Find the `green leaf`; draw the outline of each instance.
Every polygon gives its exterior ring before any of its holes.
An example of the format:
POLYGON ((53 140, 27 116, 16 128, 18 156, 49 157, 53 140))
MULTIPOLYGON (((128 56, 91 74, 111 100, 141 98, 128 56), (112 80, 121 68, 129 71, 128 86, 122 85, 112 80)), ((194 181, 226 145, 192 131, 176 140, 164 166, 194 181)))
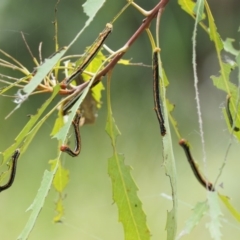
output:
POLYGON ((196 3, 192 0, 178 0, 178 3, 184 11, 186 11, 189 15, 193 16, 195 15, 194 10, 196 3))
POLYGON ((58 117, 55 121, 54 126, 50 135, 53 136, 56 134, 57 134, 57 133, 64 124, 63 117, 61 111, 58 111, 58 117))
POLYGON ((50 160, 49 163, 51 166, 51 171, 53 171, 56 167, 58 163, 58 167, 55 176, 54 175, 53 185, 56 191, 62 194, 67 185, 69 181, 69 170, 65 169, 62 165, 60 160, 59 162, 56 158, 55 160, 50 160))
POLYGON ((65 47, 61 49, 52 56, 49 58, 47 58, 43 64, 37 67, 37 71, 35 75, 31 80, 23 89, 24 92, 29 95, 33 92, 42 81, 45 77, 53 68, 57 63, 62 56, 64 55, 67 50, 67 48, 65 47))
MULTIPOLYGON (((197 10, 196 4, 197 3, 192 0, 178 0, 178 4, 180 5, 182 9, 194 18, 195 18, 196 14, 196 8, 197 10)), ((202 10, 201 9, 201 14, 199 16, 201 21, 202 20, 206 18, 205 12, 204 14, 203 10, 203 6, 201 6, 202 10)))
MULTIPOLYGON (((220 71, 221 75, 217 77, 215 76, 210 76, 213 81, 214 86, 215 86, 219 89, 224 91, 227 95, 230 91, 230 97, 231 95, 230 102, 230 110, 232 117, 235 121, 234 125, 236 126, 240 126, 240 114, 239 116, 240 110, 240 106, 238 103, 237 105, 238 99, 238 87, 234 84, 229 81, 231 71, 235 69, 236 65, 233 65, 229 63, 223 63, 222 66, 222 70, 220 71), (223 76, 224 74, 225 78, 223 76)), ((228 117, 226 113, 226 109, 224 107, 223 112, 224 116, 230 133, 234 134, 238 139, 240 142, 240 132, 232 131, 232 126, 230 126, 228 117)))
POLYGON ((33 78, 23 89, 26 94, 30 94, 34 91, 44 78, 53 68, 70 47, 78 38, 90 23, 92 21, 96 14, 102 6, 104 4, 105 0, 89 0, 83 4, 84 11, 89 17, 84 26, 69 45, 67 46, 69 47, 64 47, 54 54, 54 55, 47 59, 45 61, 41 66, 37 67, 37 72, 35 76, 33 78))
POLYGON ((198 0, 194 8, 194 11, 196 15, 196 22, 199 23, 203 18, 204 4, 204 0, 198 0))
POLYGON ((56 203, 56 207, 55 209, 57 213, 57 214, 54 218, 54 220, 53 218, 54 223, 59 223, 63 222, 61 220, 64 214, 64 208, 63 201, 63 197, 59 195, 59 197, 56 203))
POLYGON ((130 65, 131 64, 131 60, 124 59, 120 59, 118 62, 118 64, 126 65, 130 65))
POLYGON ((234 98, 237 96, 237 86, 229 81, 229 79, 231 71, 236 67, 228 63, 222 63, 222 68, 220 71, 220 76, 216 77, 217 76, 211 76, 211 78, 213 81, 214 86, 215 86, 219 89, 224 91, 227 93, 229 93, 229 91, 234 98))
MULTIPOLYGON (((178 206, 177 191, 177 182, 176 175, 177 177, 176 169, 175 160, 173 152, 173 148, 170 129, 169 124, 168 111, 168 107, 170 107, 170 111, 172 107, 166 99, 165 96, 165 88, 162 92, 163 107, 165 119, 165 125, 167 133, 162 139, 163 143, 163 158, 164 160, 163 165, 165 169, 165 174, 169 177, 171 188, 172 193, 173 205, 172 210, 168 212, 167 219, 166 227, 167 233, 167 240, 175 240, 175 238, 177 230, 177 210, 178 206)), ((164 82, 164 86, 167 86, 169 82, 165 73, 164 69, 161 67, 161 71, 163 77, 164 78, 159 81, 164 82)))
POLYGON ((121 134, 120 131, 115 123, 115 119, 111 116, 113 115, 109 116, 108 116, 105 130, 108 134, 112 140, 112 141, 114 144, 115 146, 117 136, 121 134))
POLYGON ((218 193, 218 195, 221 200, 224 204, 235 219, 239 222, 240 222, 240 212, 237 211, 230 202, 230 201, 229 197, 228 197, 224 195, 222 195, 218 193))
POLYGON ((122 222, 124 228, 125 238, 126 240, 135 239, 137 240, 150 239, 150 233, 146 224, 146 216, 142 209, 142 204, 137 195, 138 189, 130 173, 131 167, 124 165, 124 156, 114 152, 114 156, 108 160, 108 172, 112 182, 113 192, 113 201, 117 204, 119 213, 119 221, 122 222))
POLYGON ((29 121, 28 122, 19 134, 15 139, 15 143, 3 152, 3 163, 7 161, 10 156, 12 155, 16 148, 20 147, 19 146, 27 135, 28 135, 32 128, 36 123, 46 109, 58 93, 58 92, 60 88, 59 86, 56 86, 50 98, 45 102, 34 116, 31 116, 29 121))
MULTIPOLYGON (((94 73, 98 70, 99 67, 103 62, 106 59, 104 55, 103 55, 101 51, 100 50, 91 62, 86 69, 86 71, 94 73)), ((101 91, 104 90, 104 86, 101 81, 95 87, 91 89, 92 95, 92 97, 96 100, 97 104, 97 107, 100 108, 101 106, 101 98, 102 96, 101 91)), ((89 81, 91 78, 89 75, 85 74, 82 75, 85 81, 89 81)), ((77 63, 76 64, 77 66, 77 63)))
POLYGON ((168 134, 165 135, 163 139, 164 157, 164 162, 163 164, 165 169, 165 173, 169 178, 172 192, 173 200, 173 206, 170 212, 169 213, 168 211, 166 228, 167 232, 167 240, 174 240, 176 235, 177 227, 177 187, 176 174, 176 170, 175 161, 173 153, 171 137, 169 132, 170 128, 169 127, 169 123, 166 124, 166 120, 165 123, 166 129, 168 134))
POLYGON ((100 66, 92 77, 87 86, 83 91, 82 93, 81 91, 81 95, 79 98, 72 107, 71 109, 71 113, 68 116, 68 120, 60 130, 60 131, 52 137, 56 138, 64 142, 67 136, 67 134, 70 128, 71 124, 76 112, 78 109, 81 103, 82 103, 90 89, 91 86, 94 81, 97 74, 101 68, 108 59, 106 59, 100 66))
POLYGON ((223 48, 223 44, 219 34, 217 31, 217 26, 216 28, 215 22, 209 7, 207 1, 205 0, 205 6, 207 13, 209 23, 209 27, 210 33, 209 31, 210 38, 215 44, 216 49, 219 54, 223 48))
MULTIPOLYGON (((240 131, 233 131, 232 126, 230 124, 229 119, 227 115, 226 108, 223 108, 222 110, 224 117, 225 120, 228 127, 229 133, 234 134, 234 135, 240 142, 240 131)), ((236 114, 232 114, 233 120, 234 122, 234 126, 240 126, 240 122, 238 118, 234 115, 236 114)), ((234 112, 231 107, 231 103, 230 105, 230 109, 231 113, 235 113, 234 112)), ((238 111, 239 112, 240 110, 240 106, 238 111)))
POLYGON ((215 240, 220 240, 222 235, 221 230, 222 225, 221 224, 221 216, 223 215, 221 211, 219 203, 218 198, 217 192, 209 192, 208 195, 209 213, 211 220, 211 221, 206 225, 209 229, 211 237, 215 240))
POLYGON ((47 195, 51 186, 52 180, 57 168, 57 165, 53 172, 50 172, 46 170, 45 170, 41 184, 41 185, 38 191, 37 195, 34 200, 30 207, 26 210, 28 211, 30 210, 32 211, 28 221, 20 235, 19 235, 17 239, 20 240, 27 240, 36 222, 38 216, 43 206, 47 195))
POLYGON ((227 52, 231 53, 232 55, 237 56, 240 52, 240 51, 235 49, 233 46, 233 42, 235 42, 235 39, 228 38, 224 41, 223 42, 224 46, 224 50, 227 52))
POLYGON ((197 203, 195 207, 194 206, 192 215, 187 221, 184 228, 180 233, 177 239, 179 239, 185 235, 189 234, 193 229, 200 221, 205 214, 206 214, 208 210, 208 206, 206 200, 205 202, 201 202, 197 203))
POLYGON ((55 189, 58 193, 59 194, 58 199, 56 203, 56 209, 57 214, 54 218, 54 222, 60 222, 62 217, 64 213, 63 201, 64 199, 64 191, 66 187, 69 182, 69 170, 65 169, 62 165, 60 160, 54 159, 56 160, 50 160, 49 163, 51 166, 51 171, 54 171, 58 163, 58 167, 55 175, 53 181, 53 185, 55 189))
POLYGON ((106 131, 110 137, 112 143, 113 149, 113 155, 108 161, 108 173, 112 181, 113 197, 114 202, 117 204, 119 215, 119 220, 123 225, 125 236, 125 240, 144 240, 150 239, 150 233, 148 228, 146 224, 146 216, 142 208, 142 204, 140 200, 137 195, 138 189, 130 173, 131 167, 124 164, 124 158, 122 154, 117 153, 116 146, 116 138, 120 133, 118 129, 112 116, 111 104, 110 99, 110 81, 108 78, 108 90, 107 94, 108 114, 106 127, 106 131))
POLYGON ((174 207, 172 210, 167 212, 167 220, 165 230, 166 228, 167 234, 167 238, 168 240, 172 240, 175 239, 176 231, 176 212, 174 207))
POLYGON ((17 81, 12 83, 8 86, 3 87, 5 88, 0 89, 0 95, 4 94, 6 92, 15 86, 17 85, 15 84, 20 84, 21 82, 28 81, 30 77, 28 76, 24 76, 26 77, 21 78, 17 81))
POLYGON ((68 120, 62 127, 53 137, 54 138, 56 138, 61 141, 64 142, 67 137, 68 132, 71 126, 72 121, 75 116, 77 110, 87 94, 90 88, 90 86, 94 79, 92 79, 90 83, 88 85, 84 90, 80 97, 72 107, 71 110, 70 114, 68 116, 68 120))
POLYGON ((178 127, 177 121, 173 118, 172 113, 173 109, 174 111, 175 105, 171 103, 167 98, 166 100, 166 105, 168 110, 169 116, 169 117, 171 121, 172 126, 174 127, 176 132, 177 132, 177 136, 178 135, 180 136, 180 134, 178 134, 179 132, 178 127))
POLYGON ((84 11, 89 18, 90 19, 92 20, 95 16, 101 7, 102 7, 106 0, 88 0, 82 5, 84 10, 84 11))

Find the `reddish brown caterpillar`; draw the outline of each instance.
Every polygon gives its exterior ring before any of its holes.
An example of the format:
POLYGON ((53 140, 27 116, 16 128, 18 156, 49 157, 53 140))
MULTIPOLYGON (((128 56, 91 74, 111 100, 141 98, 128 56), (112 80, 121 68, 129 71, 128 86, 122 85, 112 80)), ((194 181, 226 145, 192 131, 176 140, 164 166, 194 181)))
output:
POLYGON ((82 74, 82 73, 90 63, 95 56, 98 52, 102 46, 104 42, 112 31, 113 27, 112 24, 108 23, 105 28, 99 35, 98 37, 87 52, 86 52, 82 58, 82 62, 80 66, 67 78, 66 78, 62 81, 61 86, 64 88, 69 84, 80 74, 82 74))
POLYGON ((166 130, 164 122, 164 119, 162 111, 162 106, 160 94, 159 77, 159 69, 158 54, 159 50, 158 48, 154 50, 153 55, 153 60, 152 64, 153 68, 153 87, 154 105, 154 109, 156 113, 160 128, 161 135, 163 136, 166 134, 166 130))
POLYGON ((238 127, 234 126, 233 121, 233 120, 230 109, 230 100, 231 96, 228 96, 227 98, 226 111, 230 125, 233 129, 234 131, 238 132, 240 129, 238 127))
POLYGON ((212 183, 208 181, 203 177, 199 171, 199 170, 195 162, 192 157, 189 147, 189 146, 186 140, 185 139, 181 139, 179 142, 179 144, 184 150, 186 156, 193 172, 195 176, 201 185, 207 189, 207 190, 211 191, 215 191, 215 188, 214 188, 212 183))
POLYGON ((18 149, 17 148, 12 156, 12 165, 10 177, 8 181, 5 185, 1 186, 0 187, 0 192, 4 191, 5 190, 6 190, 11 187, 13 183, 15 178, 17 165, 17 161, 20 155, 20 150, 18 149))
POLYGON ((79 112, 78 110, 73 121, 72 120, 73 129, 74 127, 75 143, 75 149, 73 150, 67 145, 62 145, 60 148, 61 151, 64 152, 68 153, 70 156, 75 157, 79 155, 81 151, 81 139, 79 127, 79 123, 81 118, 80 110, 79 112))

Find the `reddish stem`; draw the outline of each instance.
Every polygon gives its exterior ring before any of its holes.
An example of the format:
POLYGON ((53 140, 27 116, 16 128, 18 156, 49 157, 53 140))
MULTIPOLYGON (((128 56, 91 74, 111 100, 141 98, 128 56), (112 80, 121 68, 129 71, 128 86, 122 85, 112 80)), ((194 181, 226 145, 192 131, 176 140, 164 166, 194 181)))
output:
MULTIPOLYGON (((167 4, 170 1, 168 0, 161 0, 150 12, 149 10, 149 15, 143 20, 141 25, 140 26, 132 36, 125 44, 123 48, 124 49, 126 49, 126 51, 121 52, 114 57, 105 68, 100 71, 95 78, 94 83, 92 84, 92 88, 93 87, 101 81, 101 78, 107 74, 117 63, 122 57, 128 49, 137 39, 149 26, 151 22, 155 17, 157 15, 158 11, 164 9, 167 4)), ((83 89, 88 86, 89 82, 82 83, 84 84, 79 85, 80 88, 80 85, 83 89)), ((64 89, 61 90, 65 92, 67 90, 62 90, 64 89)))

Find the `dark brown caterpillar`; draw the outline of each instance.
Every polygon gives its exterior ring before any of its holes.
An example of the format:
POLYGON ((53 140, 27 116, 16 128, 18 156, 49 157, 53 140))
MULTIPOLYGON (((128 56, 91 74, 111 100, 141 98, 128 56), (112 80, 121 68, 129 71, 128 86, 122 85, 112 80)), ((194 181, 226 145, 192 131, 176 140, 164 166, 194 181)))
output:
POLYGON ((185 139, 181 139, 179 142, 179 144, 184 150, 186 156, 193 172, 195 176, 201 185, 207 189, 207 190, 211 191, 215 191, 215 188, 214 188, 212 183, 208 181, 203 177, 199 171, 199 170, 195 162, 192 157, 189 147, 189 146, 186 140, 185 139))
POLYGON ((160 95, 159 76, 159 70, 158 59, 158 55, 159 49, 155 49, 153 53, 153 64, 152 62, 153 70, 153 87, 154 105, 154 109, 156 113, 160 128, 161 135, 163 136, 166 134, 166 130, 164 122, 164 118, 163 116, 161 100, 160 95))
POLYGON ((79 155, 81 151, 81 139, 79 127, 79 123, 81 118, 81 115, 79 111, 78 110, 73 121, 72 120, 73 129, 74 127, 75 141, 75 149, 73 150, 67 145, 62 145, 60 148, 61 151, 64 152, 68 153, 70 156, 75 157, 79 155))

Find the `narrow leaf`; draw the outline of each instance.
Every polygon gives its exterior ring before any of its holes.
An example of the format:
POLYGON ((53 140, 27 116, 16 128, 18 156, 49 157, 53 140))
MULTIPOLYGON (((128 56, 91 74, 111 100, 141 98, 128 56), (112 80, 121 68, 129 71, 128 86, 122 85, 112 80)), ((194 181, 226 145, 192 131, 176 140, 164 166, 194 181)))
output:
POLYGON ((185 235, 189 234, 193 229, 200 221, 205 214, 206 214, 208 210, 208 206, 206 200, 205 202, 201 202, 197 203, 195 207, 194 206, 192 215, 187 221, 184 228, 180 233, 177 239, 177 240, 181 238, 185 235))
POLYGON ((220 71, 220 76, 216 77, 217 76, 211 76, 212 81, 213 79, 214 86, 215 86, 219 89, 224 91, 227 93, 231 92, 231 96, 235 98, 237 97, 237 91, 238 93, 237 86, 229 81, 229 79, 231 71, 236 67, 228 63, 224 63, 222 64, 222 68, 220 71))
POLYGON ((36 123, 46 109, 55 97, 60 89, 59 86, 56 86, 50 98, 45 102, 34 116, 31 116, 29 121, 28 122, 16 138, 15 141, 16 142, 3 152, 3 163, 7 161, 10 156, 12 155, 16 148, 18 148, 21 143, 23 140, 25 138, 32 128, 36 123))
POLYGON ((224 46, 224 49, 225 51, 230 53, 235 56, 236 56, 240 53, 238 49, 237 51, 233 46, 233 42, 235 42, 235 40, 230 38, 228 38, 223 42, 224 46))
MULTIPOLYGON (((197 3, 192 0, 178 0, 178 4, 180 5, 182 9, 194 18, 195 18, 196 14, 196 8, 197 10, 196 4, 197 3)), ((203 10, 203 6, 202 9, 200 16, 199 14, 200 20, 202 20, 206 18, 205 12, 204 14, 203 10)))
POLYGON ((105 2, 105 0, 88 0, 82 5, 84 10, 84 11, 89 18, 89 19, 93 19, 94 18, 96 14, 103 5, 105 2))
POLYGON ((199 23, 203 18, 204 4, 204 0, 198 0, 194 8, 194 11, 196 15, 196 22, 199 23))
POLYGON ((58 110, 58 116, 56 120, 55 121, 54 126, 50 135, 53 136, 56 134, 57 134, 57 133, 64 124, 63 117, 60 110, 59 112, 58 110))
POLYGON ((60 131, 52 137, 56 138, 64 142, 67 136, 67 134, 69 130, 71 123, 75 115, 75 114, 79 107, 81 103, 82 103, 90 89, 91 86, 94 81, 97 74, 101 68, 108 59, 106 59, 106 61, 102 63, 95 73, 92 77, 87 86, 83 91, 82 93, 81 91, 81 95, 79 98, 72 107, 71 109, 71 113, 69 115, 68 120, 60 130, 60 131))
MULTIPOLYGON (((106 60, 105 56, 103 55, 101 51, 100 50, 91 62, 86 69, 86 71, 92 72, 96 72, 101 64, 102 64, 104 60, 106 60)), ((97 108, 100 108, 101 106, 101 98, 102 96, 101 91, 104 90, 104 86, 102 82, 99 82, 95 87, 91 89, 92 96, 95 100, 97 103, 97 108)), ((83 74, 83 78, 85 81, 89 81, 90 80, 90 76, 86 74, 83 74)))
POLYGON ((69 181, 69 170, 65 169, 62 165, 60 160, 59 162, 56 158, 55 160, 50 160, 49 163, 51 166, 51 171, 54 171, 58 163, 58 167, 55 176, 54 175, 53 185, 56 191, 62 194, 67 185, 69 181))
POLYGON ((221 216, 223 215, 221 211, 219 203, 218 198, 217 192, 209 192, 208 195, 209 213, 211 220, 206 226, 209 228, 210 233, 211 237, 215 240, 220 240, 222 235, 221 230, 222 225, 221 224, 221 216))
POLYGON ((58 193, 58 199, 56 203, 56 209, 57 214, 54 218, 54 222, 61 222, 61 219, 64 213, 63 201, 64 199, 64 191, 66 187, 69 182, 69 170, 64 168, 62 165, 60 160, 54 159, 56 160, 50 160, 49 163, 51 165, 51 169, 53 172, 55 168, 58 163, 58 167, 55 175, 53 181, 53 185, 55 189, 58 193))
POLYGON ((207 13, 209 23, 210 37, 211 40, 214 41, 216 49, 218 50, 216 51, 220 53, 223 48, 223 44, 219 34, 217 31, 217 27, 216 27, 214 19, 211 12, 208 4, 206 0, 205 1, 205 6, 207 13))
POLYGON ((59 197, 56 203, 56 207, 55 209, 57 213, 57 214, 54 218, 54 220, 53 218, 54 223, 61 223, 63 215, 64 215, 64 208, 63 201, 63 197, 59 195, 59 197))
POLYGON ((20 235, 19 235, 17 239, 20 240, 26 240, 29 236, 36 222, 38 216, 44 204, 45 200, 46 197, 50 189, 54 174, 57 168, 57 165, 55 170, 54 168, 54 171, 50 172, 47 170, 45 170, 41 184, 36 197, 31 205, 27 210, 27 211, 31 210, 32 211, 28 221, 20 235))
POLYGON ((67 48, 65 47, 56 52, 52 57, 46 59, 44 63, 41 65, 37 67, 37 71, 36 74, 31 80, 23 89, 24 92, 29 95, 30 94, 33 92, 42 81, 49 72, 50 72, 67 50, 67 48))
POLYGON ((196 3, 192 0, 178 0, 178 3, 184 11, 186 11, 189 15, 194 16, 195 16, 194 10, 196 3))
POLYGON ((108 172, 110 177, 112 181, 113 191, 113 201, 117 204, 119 213, 119 221, 122 222, 124 228, 125 238, 127 240, 135 239, 137 240, 150 239, 150 233, 146 224, 146 216, 142 209, 142 204, 137 195, 138 189, 132 177, 130 172, 131 168, 124 164, 124 156, 116 153, 113 154, 115 155, 108 160, 108 172))
MULTIPOLYGON (((177 175, 174 155, 170 129, 169 124, 168 111, 168 107, 170 107, 170 111, 172 110, 172 106, 170 105, 169 104, 165 97, 165 88, 162 95, 163 102, 163 106, 165 119, 165 125, 167 133, 162 139, 163 143, 163 157, 164 161, 163 165, 165 169, 165 173, 169 178, 170 183, 171 187, 173 204, 172 210, 168 212, 167 219, 166 227, 167 233, 167 240, 175 240, 175 238, 177 230, 177 211, 178 207, 177 190, 177 181, 176 177, 177 175)), ((161 72, 163 77, 164 78, 160 79, 161 83, 163 82, 165 87, 169 84, 169 82, 165 73, 164 69, 161 67, 161 72)), ((160 142, 159 140, 159 144, 160 146, 160 142)))
POLYGON ((223 203, 227 208, 234 218, 239 222, 240 222, 240 212, 236 210, 232 204, 231 203, 229 197, 228 197, 224 195, 222 195, 218 193, 218 197, 220 198, 223 203))
POLYGON ((150 233, 148 228, 146 224, 146 216, 142 209, 142 204, 137 195, 138 189, 132 177, 130 172, 131 168, 124 164, 124 158, 122 154, 117 153, 116 146, 116 139, 120 132, 119 131, 112 116, 111 104, 110 99, 110 81, 108 78, 108 90, 107 94, 108 114, 106 130, 111 140, 113 148, 113 155, 108 161, 108 172, 110 177, 112 181, 113 195, 113 201, 117 204, 119 215, 119 220, 123 225, 125 236, 125 240, 145 240, 150 239, 150 233))

